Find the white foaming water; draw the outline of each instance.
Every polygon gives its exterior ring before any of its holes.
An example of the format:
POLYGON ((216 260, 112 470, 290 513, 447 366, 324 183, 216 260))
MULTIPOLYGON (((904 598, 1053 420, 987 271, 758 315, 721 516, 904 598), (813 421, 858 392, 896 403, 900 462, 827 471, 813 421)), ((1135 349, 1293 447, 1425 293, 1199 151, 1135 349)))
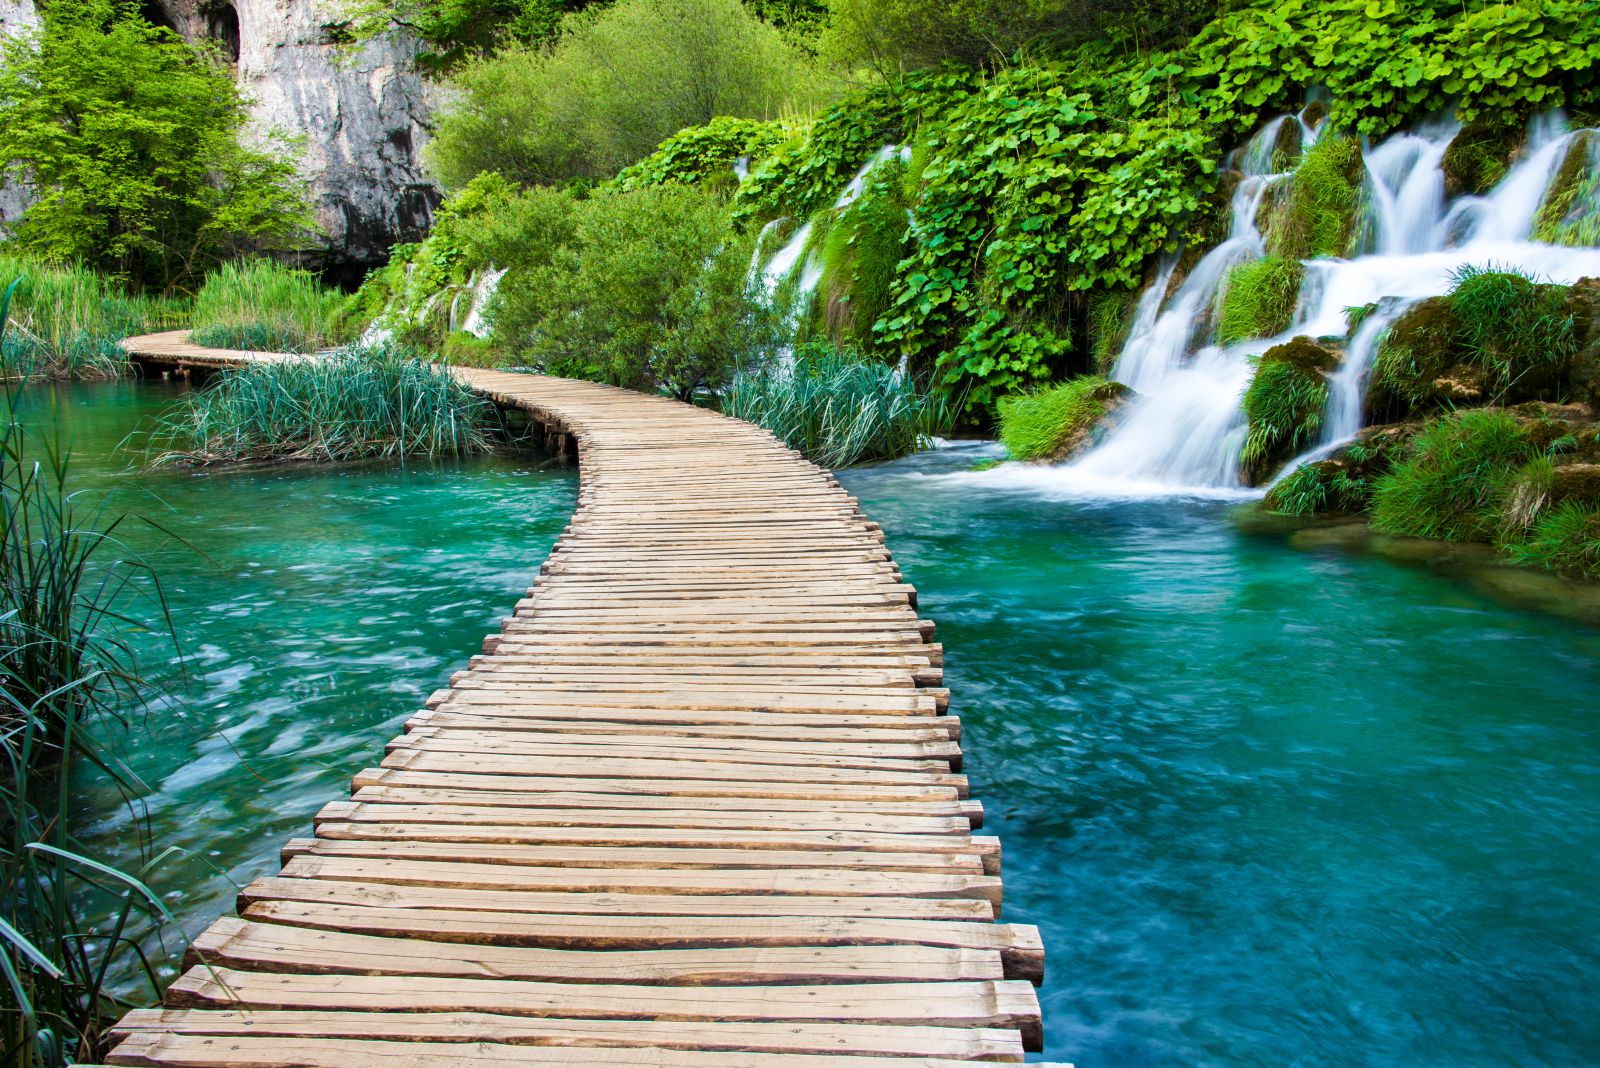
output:
MULTIPOLYGON (((1519 269, 1551 282, 1568 283, 1600 273, 1600 249, 1554 246, 1530 241, 1535 216, 1572 136, 1558 114, 1530 126, 1527 148, 1499 185, 1486 196, 1445 201, 1441 160, 1455 129, 1440 125, 1394 136, 1368 149, 1360 235, 1364 253, 1350 259, 1308 260, 1291 327, 1279 336, 1227 346, 1216 344, 1212 320, 1227 273, 1234 265, 1264 254, 1254 218, 1264 190, 1277 176, 1247 173, 1234 194, 1232 233, 1198 262, 1178 290, 1167 298, 1173 260, 1167 258, 1138 306, 1132 331, 1112 374, 1139 394, 1103 442, 1069 465, 1045 468, 1008 465, 990 474, 1060 493, 1094 496, 1192 495, 1233 496, 1263 492, 1243 486, 1238 468, 1246 431, 1241 401, 1254 369, 1250 358, 1297 335, 1344 338, 1348 333, 1348 309, 1377 304, 1346 343, 1343 364, 1329 376, 1330 397, 1320 441, 1299 460, 1325 454, 1355 434, 1362 426, 1362 400, 1380 341, 1387 328, 1416 301, 1449 291, 1455 272, 1469 265, 1519 269)), ((1236 158, 1242 169, 1269 166, 1280 120, 1266 126, 1236 158)))
POLYGON ((491 263, 481 277, 475 277, 469 287, 469 298, 468 309, 459 328, 477 337, 482 338, 489 336, 490 329, 483 316, 489 302, 495 294, 500 282, 507 272, 506 268, 495 268, 491 263))

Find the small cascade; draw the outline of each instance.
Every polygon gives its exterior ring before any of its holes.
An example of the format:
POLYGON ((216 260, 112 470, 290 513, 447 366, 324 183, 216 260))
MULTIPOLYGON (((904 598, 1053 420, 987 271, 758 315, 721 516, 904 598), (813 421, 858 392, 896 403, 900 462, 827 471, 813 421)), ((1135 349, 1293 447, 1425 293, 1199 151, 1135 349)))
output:
POLYGON ((491 263, 480 277, 476 275, 470 284, 468 309, 458 328, 478 338, 486 338, 490 332, 484 314, 506 272, 506 268, 497 268, 491 263))
MULTIPOLYGON (((1238 469, 1246 428, 1241 402, 1254 370, 1253 357, 1299 334, 1325 340, 1344 350, 1342 363, 1329 377, 1329 400, 1320 441, 1301 460, 1330 452, 1361 429, 1363 397, 1383 334, 1416 301, 1448 292, 1456 272, 1468 265, 1514 268, 1548 281, 1568 284, 1600 273, 1600 249, 1548 245, 1531 241, 1535 216, 1573 136, 1558 113, 1532 124, 1524 152, 1487 196, 1463 196, 1447 204, 1442 160, 1456 128, 1442 123, 1399 134, 1368 147, 1353 258, 1307 260, 1291 326, 1278 336, 1225 346, 1217 343, 1213 318, 1232 267, 1265 254, 1255 218, 1265 190, 1284 176, 1268 174, 1284 118, 1268 124, 1231 161, 1243 175, 1233 195, 1231 233, 1204 256, 1169 297, 1175 257, 1164 258, 1137 308, 1132 330, 1112 374, 1138 394, 1101 443, 1074 461, 1040 474, 1054 489, 1091 495, 1248 494, 1238 469), (1352 333, 1349 310, 1373 306, 1352 333)), ((1302 122, 1302 145, 1309 145, 1319 131, 1302 122)))

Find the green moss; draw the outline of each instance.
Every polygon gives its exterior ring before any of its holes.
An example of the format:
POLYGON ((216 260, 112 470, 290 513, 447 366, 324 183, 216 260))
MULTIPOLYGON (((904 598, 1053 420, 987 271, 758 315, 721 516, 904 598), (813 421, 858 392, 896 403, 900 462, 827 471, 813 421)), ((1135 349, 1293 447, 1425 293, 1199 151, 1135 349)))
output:
POLYGON ((1264 234, 1268 251, 1272 256, 1301 259, 1344 255, 1350 243, 1362 179, 1362 155, 1360 142, 1353 137, 1331 134, 1319 139, 1305 154, 1293 174, 1274 188, 1265 220, 1264 234))
POLYGON ((1501 410, 1479 410, 1446 415, 1427 424, 1412 441, 1408 456, 1376 482, 1372 503, 1373 526, 1382 532, 1451 541, 1494 541, 1502 528, 1505 504, 1519 470, 1537 455, 1537 447, 1516 419, 1501 410))
POLYGON ((1435 383, 1458 358, 1455 342, 1458 326, 1447 297, 1435 297, 1419 301, 1397 319, 1380 344, 1366 400, 1368 412, 1400 415, 1435 398, 1435 383))
POLYGON ((1464 194, 1484 194, 1494 187, 1504 176, 1521 141, 1521 131, 1518 126, 1495 119, 1482 118, 1466 126, 1454 137, 1444 153, 1441 166, 1445 176, 1447 195, 1452 197, 1464 194))
POLYGON ((1230 271, 1225 282, 1218 324, 1218 339, 1225 344, 1267 337, 1283 332, 1290 324, 1303 275, 1303 267, 1297 260, 1269 256, 1262 259, 1237 265, 1230 271))
POLYGON ((1241 457, 1244 477, 1249 484, 1258 484, 1279 469, 1283 463, 1314 440, 1321 430, 1328 394, 1326 372, 1338 364, 1338 355, 1303 336, 1269 349, 1255 361, 1255 370, 1242 402, 1249 429, 1241 457))
POLYGON ((1001 399, 999 403, 999 439, 1014 459, 1028 461, 1061 459, 1087 440, 1096 426, 1129 393, 1126 387, 1098 376, 1085 376, 1052 387, 1001 399))
POLYGON ((829 222, 818 246, 823 267, 823 300, 819 305, 827 335, 834 344, 866 350, 873 348, 872 327, 888 308, 897 267, 906 254, 908 219, 903 193, 905 166, 897 157, 878 165, 861 197, 829 222))
POLYGON ((1537 241, 1574 246, 1591 246, 1600 244, 1600 137, 1592 131, 1583 131, 1573 137, 1555 177, 1550 184, 1536 216, 1533 235, 1537 241))

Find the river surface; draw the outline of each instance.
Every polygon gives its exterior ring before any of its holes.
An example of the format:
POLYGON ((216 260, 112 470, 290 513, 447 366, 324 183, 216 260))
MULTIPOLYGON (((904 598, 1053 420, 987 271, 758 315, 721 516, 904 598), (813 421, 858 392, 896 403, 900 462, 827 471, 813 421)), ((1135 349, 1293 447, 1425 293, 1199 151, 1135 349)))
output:
MULTIPOLYGON (((1049 958, 1043 995, 1049 1055, 1088 1068, 1197 1065, 1572 1066, 1593 1064, 1600 1045, 1600 880, 1600 632, 1495 604, 1447 577, 1369 557, 1298 551, 1279 538, 1242 533, 1219 501, 1064 502, 963 471, 976 453, 953 449, 841 475, 879 522, 943 643, 975 793, 1005 844, 1006 918, 1042 926, 1049 958)), ((277 849, 381 753, 382 744, 469 655, 526 586, 575 504, 575 479, 526 459, 493 457, 452 466, 136 473, 116 444, 176 395, 161 384, 105 384, 32 394, 33 410, 77 442, 76 484, 162 522, 206 555, 146 533, 135 536, 164 578, 192 677, 181 702, 155 709, 131 739, 158 843, 181 848, 150 876, 192 931, 231 906, 232 885, 275 870, 277 849)), ((129 817, 109 793, 83 798, 84 825, 113 857, 127 856, 129 817)), ((150 646, 157 669, 170 672, 172 654, 150 646)))

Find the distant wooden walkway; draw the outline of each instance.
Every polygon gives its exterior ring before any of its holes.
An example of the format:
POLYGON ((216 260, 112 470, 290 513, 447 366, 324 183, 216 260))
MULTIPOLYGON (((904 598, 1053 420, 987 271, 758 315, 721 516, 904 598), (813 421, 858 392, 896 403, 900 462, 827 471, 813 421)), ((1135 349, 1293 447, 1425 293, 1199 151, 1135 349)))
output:
MULTIPOLYGON (((972 833, 982 817, 960 774, 959 722, 944 712, 940 650, 875 526, 830 476, 754 426, 669 400, 588 383, 461 368, 463 382, 575 438, 582 470, 578 509, 526 597, 447 690, 434 693, 376 767, 356 774, 352 799, 330 803, 315 818, 315 836, 288 842, 280 875, 258 879, 239 894, 239 913, 205 930, 163 1008, 127 1014, 112 1065, 328 1066, 579 1065, 616 1068, 870 1068, 886 1059, 927 1066, 1019 1061, 1039 1043, 1042 947, 1035 927, 994 922, 1001 898, 999 842, 972 833)), ((193 348, 178 334, 129 339, 129 351, 156 363, 233 366, 258 356, 193 348)))

